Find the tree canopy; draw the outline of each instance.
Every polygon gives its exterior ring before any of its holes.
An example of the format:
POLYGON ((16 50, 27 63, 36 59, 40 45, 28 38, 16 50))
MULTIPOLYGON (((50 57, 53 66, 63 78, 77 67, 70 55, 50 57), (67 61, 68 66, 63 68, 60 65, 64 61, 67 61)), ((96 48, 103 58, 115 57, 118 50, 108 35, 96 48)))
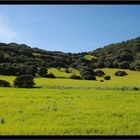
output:
POLYGON ((0 74, 3 75, 13 75, 18 76, 20 75, 27 74, 35 76, 37 73, 41 76, 45 77, 47 73, 47 68, 52 67, 56 68, 60 68, 62 67, 68 69, 66 68, 72 67, 77 69, 81 72, 84 67, 89 67, 90 69, 101 68, 117 68, 135 70, 140 71, 140 37, 137 37, 137 38, 125 41, 118 43, 111 44, 102 48, 99 48, 93 51, 88 52, 74 53, 67 53, 56 51, 48 51, 37 48, 33 48, 29 46, 24 44, 10 43, 8 44, 4 43, 0 43, 0 74), (84 56, 88 56, 88 58, 86 57, 84 56))

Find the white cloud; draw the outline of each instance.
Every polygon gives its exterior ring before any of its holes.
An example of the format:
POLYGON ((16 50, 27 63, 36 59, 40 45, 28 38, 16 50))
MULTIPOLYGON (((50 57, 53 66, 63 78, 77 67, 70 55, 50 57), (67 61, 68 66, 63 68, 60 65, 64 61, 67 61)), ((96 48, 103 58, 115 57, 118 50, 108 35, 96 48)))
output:
POLYGON ((17 34, 16 33, 12 28, 9 24, 8 26, 8 22, 6 21, 6 17, 5 19, 1 14, 0 16, 0 42, 12 42, 15 38, 17 34))

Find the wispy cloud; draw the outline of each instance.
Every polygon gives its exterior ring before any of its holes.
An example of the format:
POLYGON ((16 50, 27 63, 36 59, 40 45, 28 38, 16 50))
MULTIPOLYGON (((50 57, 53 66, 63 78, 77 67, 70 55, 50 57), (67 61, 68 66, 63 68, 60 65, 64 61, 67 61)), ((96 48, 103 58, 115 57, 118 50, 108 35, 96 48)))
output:
POLYGON ((3 17, 5 16, 0 15, 0 42, 12 42, 15 38, 17 34, 16 33, 8 23, 6 19, 6 18, 3 17))

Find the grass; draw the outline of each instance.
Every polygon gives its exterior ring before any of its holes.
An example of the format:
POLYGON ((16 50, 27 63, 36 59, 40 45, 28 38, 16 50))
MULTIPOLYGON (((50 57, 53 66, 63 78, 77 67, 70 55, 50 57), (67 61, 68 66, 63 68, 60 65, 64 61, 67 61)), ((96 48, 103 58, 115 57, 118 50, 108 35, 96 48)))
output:
MULTIPOLYGON (((139 112, 140 104, 140 90, 129 90, 129 88, 134 87, 140 87, 140 72, 131 71, 127 70, 128 75, 124 77, 117 77, 113 74, 119 69, 102 69, 106 74, 111 76, 111 80, 102 82, 99 81, 103 78, 97 78, 97 81, 62 79, 36 78, 35 80, 36 86, 42 86, 42 88, 25 89, 13 88, 0 88, 0 135, 140 135, 140 110, 139 112), (122 89, 128 87, 127 91, 122 89)), ((9 81, 12 85, 15 78, 14 76, 0 76, 0 79, 9 81)), ((55 69, 51 69, 51 71, 55 71, 60 76, 58 71, 55 69)))
POLYGON ((97 59, 95 56, 91 55, 85 55, 84 58, 88 60, 90 60, 94 58, 97 59))
POLYGON ((140 106, 140 95, 138 91, 115 91, 109 90, 100 92, 99 90, 78 90, 70 89, 72 90, 44 89, 27 89, 1 88, 0 93, 0 116, 5 122, 0 124, 0 134, 3 135, 140 135, 140 114, 139 110, 140 106))
POLYGON ((140 87, 140 77, 139 79, 140 75, 140 72, 132 71, 128 70, 124 70, 129 74, 126 76, 122 77, 118 77, 114 75, 115 73, 118 69, 110 69, 104 68, 106 69, 101 69, 107 74, 105 75, 109 75, 111 76, 111 80, 106 81, 102 82, 99 81, 103 79, 104 78, 99 77, 98 76, 97 81, 84 80, 79 80, 63 79, 47 79, 46 81, 46 78, 40 78, 36 79, 36 81, 37 85, 46 87, 47 86, 58 86, 75 87, 109 87, 113 88, 118 87, 133 87, 137 86, 135 87, 140 87))
POLYGON ((78 70, 77 70, 73 68, 69 68, 70 73, 66 73, 65 70, 67 69, 63 68, 59 69, 53 68, 49 68, 48 71, 48 73, 52 73, 58 78, 68 78, 72 75, 75 74, 73 75, 78 75, 79 76, 80 75, 78 70))
MULTIPOLYGON (((111 76, 111 80, 106 81, 102 82, 99 81, 103 79, 104 78, 99 77, 98 76, 97 81, 83 80, 79 80, 63 79, 55 78, 57 79, 43 78, 35 78, 35 82, 37 85, 38 86, 46 87, 51 86, 58 86, 75 87, 109 87, 113 88, 118 87, 140 87, 140 72, 135 71, 125 70, 128 74, 127 76, 122 77, 118 77, 114 75, 117 70, 120 70, 118 69, 111 69, 110 69, 105 68, 100 70, 103 70, 106 74, 111 76)), ((57 73, 57 76, 65 76, 65 74, 67 75, 67 79, 70 74, 68 74, 60 71, 56 69, 53 68, 48 70, 52 72, 52 71, 57 73)), ((13 76, 0 76, 1 81, 2 80, 6 80, 13 84, 13 80, 16 78, 13 76)))
POLYGON ((67 78, 71 76, 71 73, 68 73, 64 72, 64 70, 63 69, 59 70, 55 68, 49 68, 48 71, 48 73, 52 73, 58 78, 67 78))

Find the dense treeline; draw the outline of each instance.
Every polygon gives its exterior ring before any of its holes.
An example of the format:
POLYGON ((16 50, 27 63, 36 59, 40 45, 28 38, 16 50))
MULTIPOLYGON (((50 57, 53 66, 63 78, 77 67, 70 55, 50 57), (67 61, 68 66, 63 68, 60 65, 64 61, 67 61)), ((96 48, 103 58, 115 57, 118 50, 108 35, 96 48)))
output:
POLYGON ((89 53, 94 56, 97 57, 97 63, 94 63, 94 67, 101 68, 105 67, 110 68, 116 68, 127 69, 140 71, 140 37, 137 37, 137 38, 130 40, 124 42, 124 41, 120 43, 112 44, 109 45, 104 47, 105 48, 100 48, 92 52, 89 53))
MULTIPOLYGON (((29 74, 34 76, 38 73, 41 77, 45 77, 50 75, 47 75, 47 70, 44 69, 46 68, 53 67, 58 68, 65 67, 63 68, 73 67, 78 68, 79 63, 80 59, 83 59, 83 56, 89 53, 77 53, 79 54, 65 53, 56 51, 50 52, 52 51, 47 51, 36 48, 32 48, 24 44, 8 43, 10 44, 0 43, 0 74, 5 75, 14 75, 19 76, 17 75, 29 74)), ((84 62, 87 66, 89 64, 85 62, 84 62)))
POLYGON ((134 39, 119 43, 109 45, 91 52, 75 53, 65 53, 57 51, 47 51, 40 49, 36 48, 32 48, 24 44, 10 43, 8 44, 4 43, 0 43, 0 74, 3 75, 16 75, 16 76, 25 74, 29 74, 34 76, 37 74, 41 76, 42 77, 47 77, 47 72, 48 72, 46 68, 52 67, 59 68, 64 67, 62 68, 67 68, 72 67, 78 69, 85 80, 88 76, 92 74, 92 75, 91 79, 95 79, 95 74, 92 70, 96 68, 105 68, 103 67, 112 68, 118 68, 136 70, 140 71, 140 37, 134 39), (87 55, 95 56, 94 57, 90 59, 86 59, 85 56, 87 55), (83 74, 87 74, 86 76, 83 74))

